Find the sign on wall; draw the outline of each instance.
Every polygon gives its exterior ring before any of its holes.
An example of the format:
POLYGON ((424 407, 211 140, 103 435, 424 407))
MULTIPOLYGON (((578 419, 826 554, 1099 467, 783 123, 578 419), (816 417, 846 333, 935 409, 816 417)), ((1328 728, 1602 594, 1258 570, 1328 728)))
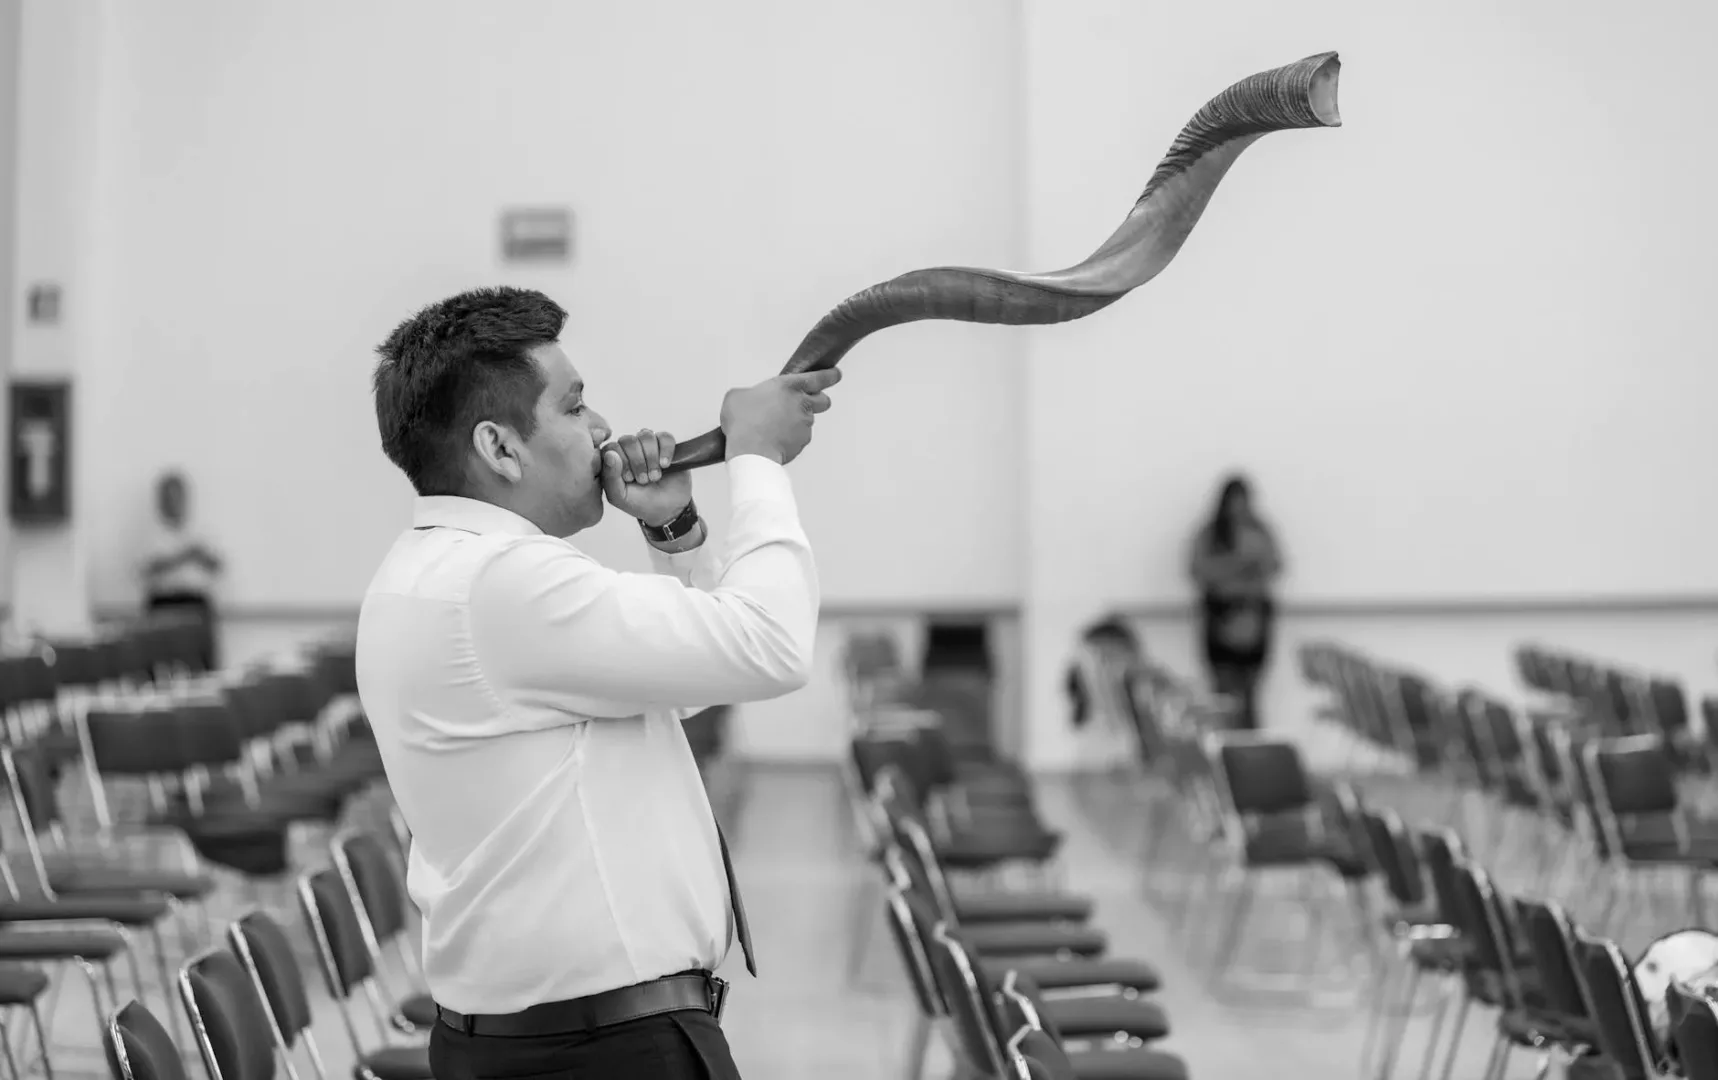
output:
POLYGON ((53 524, 68 521, 70 508, 70 449, 71 445, 70 384, 66 380, 43 381, 14 380, 10 388, 9 457, 8 480, 10 516, 15 523, 29 525, 53 524))
POLYGON ((503 211, 501 218, 501 242, 503 261, 508 262, 565 262, 570 259, 572 236, 572 213, 567 208, 516 208, 503 211))

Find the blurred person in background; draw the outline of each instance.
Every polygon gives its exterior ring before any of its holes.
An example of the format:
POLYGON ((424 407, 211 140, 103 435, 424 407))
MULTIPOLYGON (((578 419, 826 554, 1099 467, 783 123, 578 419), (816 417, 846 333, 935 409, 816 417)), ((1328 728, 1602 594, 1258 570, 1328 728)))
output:
POLYGON ((1273 533, 1256 512, 1246 478, 1232 474, 1223 481, 1211 519, 1195 534, 1190 573, 1201 595, 1202 643, 1212 687, 1236 700, 1235 724, 1247 730, 1259 727, 1257 689, 1269 656, 1275 617, 1273 588, 1282 571, 1282 559, 1273 533))
POLYGON ((202 660, 207 670, 216 669, 216 623, 213 593, 215 581, 222 569, 222 561, 205 539, 191 527, 188 482, 182 473, 172 469, 159 477, 156 487, 156 520, 143 568, 145 607, 150 614, 180 613, 199 620, 203 626, 202 660))

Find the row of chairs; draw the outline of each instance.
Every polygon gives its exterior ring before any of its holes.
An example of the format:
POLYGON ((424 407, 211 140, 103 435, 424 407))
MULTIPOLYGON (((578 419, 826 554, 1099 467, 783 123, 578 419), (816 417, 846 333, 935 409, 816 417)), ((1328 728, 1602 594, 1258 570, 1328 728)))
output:
POLYGON ((1541 644, 1527 642, 1514 651, 1515 668, 1524 686, 1548 699, 1559 709, 1590 718, 1615 734, 1661 734, 1675 746, 1708 762, 1718 749, 1718 695, 1707 695, 1700 700, 1703 734, 1694 732, 1688 692, 1679 680, 1541 644))
POLYGON ((1673 981, 1667 988, 1667 1018, 1656 1018, 1639 980, 1615 939, 1582 928, 1556 899, 1505 892, 1470 854, 1454 829, 1433 825, 1410 831, 1395 812, 1364 811, 1370 858, 1381 871, 1391 903, 1384 916, 1393 948, 1379 972, 1362 1053, 1364 1074, 1384 1080, 1394 1075, 1423 986, 1433 985, 1436 997, 1425 1040, 1420 1076, 1429 1077, 1441 1055, 1445 1080, 1453 1074, 1469 1013, 1477 1004, 1495 1011, 1494 1038, 1484 1080, 1500 1080, 1515 1050, 1538 1053, 1537 1078, 1580 1060, 1602 1062, 1609 1074, 1635 1080, 1675 1075, 1694 1080, 1718 1079, 1718 1007, 1711 998, 1673 981))
POLYGON ((1668 868, 1687 874, 1690 920, 1706 924, 1701 885, 1718 863, 1714 828, 1687 812, 1678 771, 1692 766, 1663 695, 1631 695, 1634 712, 1620 710, 1617 681, 1581 674, 1578 664, 1551 665, 1564 673, 1538 687, 1552 707, 1513 709, 1472 686, 1449 694, 1422 677, 1335 646, 1316 646, 1302 668, 1331 694, 1330 715, 1356 734, 1411 756, 1423 780, 1444 788, 1449 813, 1410 831, 1393 811, 1366 815, 1371 857, 1388 883, 1397 966, 1373 1013, 1366 1058, 1378 1077, 1391 1075, 1419 985, 1429 978, 1438 988, 1421 1076, 1429 1076, 1440 1050, 1449 1076, 1469 1008, 1477 1002, 1497 1009, 1497 1035, 1486 1075, 1501 1076, 1512 1048, 1537 1050, 1541 1077, 1556 1063, 1598 1062, 1607 1075, 1639 1077, 1684 1076, 1696 1080, 1718 1075, 1718 1023, 1709 994, 1663 977, 1664 986, 1646 981, 1678 947, 1674 934, 1646 951, 1638 968, 1631 967, 1618 935, 1626 930, 1655 934, 1666 925, 1649 906, 1619 905, 1628 884, 1668 868), (1445 1043, 1439 1040, 1451 1001, 1456 1003, 1454 1031, 1445 1043), (1482 865, 1501 866, 1516 885, 1497 881, 1482 865), (1484 854, 1472 851, 1460 833, 1473 835, 1484 854), (1591 904, 1595 913, 1579 917, 1574 909, 1591 904))
POLYGON ((1047 887, 1061 838, 1037 816, 1030 784, 1017 765, 998 759, 955 756, 933 718, 919 714, 916 722, 857 736, 851 745, 850 795, 883 890, 884 914, 919 1008, 909 1053, 909 1076, 920 1076, 933 1032, 940 1030, 961 1074, 977 1077, 1131 1077, 1170 1080, 1188 1075, 1184 1061, 1153 1046, 1169 1033, 1168 1016, 1151 995, 1162 985, 1160 973, 1148 963, 1108 956, 1108 936, 1091 925, 1092 899, 1047 887), (1010 868, 1025 868, 1024 887, 1015 884, 1010 868), (950 878, 974 879, 964 889, 950 878))
MULTIPOLYGON (((432 1076, 424 1034, 435 1020, 434 1006, 417 985, 421 977, 408 937, 409 908, 398 875, 399 853, 380 835, 355 830, 341 833, 331 844, 332 865, 299 876, 295 889, 325 987, 337 1003, 351 1047, 354 1075, 361 1080, 428 1080, 432 1076)), ((330 1080, 329 1061, 316 1037, 309 983, 286 927, 266 911, 252 908, 228 925, 224 944, 200 951, 180 968, 175 985, 209 1080, 272 1080, 282 1072, 295 1079, 306 1064, 319 1080, 330 1080)), ((105 1014, 103 1041, 114 1080, 187 1080, 179 1043, 146 1002, 135 999, 105 1014)))
POLYGON ((1335 712, 1357 736, 1395 731, 1394 750, 1406 744, 1419 750, 1420 777, 1448 794, 1450 817, 1478 818, 1476 844, 1489 860, 1527 869, 1529 888, 1546 889, 1566 875, 1598 871, 1602 888, 1587 891, 1601 906, 1590 915, 1596 926, 1615 931, 1611 918, 1641 876, 1673 869, 1689 880, 1687 917, 1698 923, 1707 919, 1699 880, 1718 867, 1718 823, 1695 812, 1688 797, 1689 762, 1671 733, 1661 730, 1619 735, 1610 714, 1515 708, 1471 686, 1449 694, 1424 678, 1401 672, 1350 651, 1307 658, 1306 671, 1330 692, 1335 712))
POLYGON ((199 672, 186 643, 171 648, 177 624, 140 626, 141 645, 104 634, 84 642, 59 642, 27 653, 28 669, 55 674, 51 693, 36 682, 9 697, 0 760, 23 850, 0 860, 5 894, 0 900, 0 1034, 13 1075, 21 1075, 12 1051, 13 1013, 28 1017, 41 1045, 43 1070, 53 1072, 50 1038, 53 977, 63 971, 83 971, 97 1007, 119 995, 117 974, 127 973, 138 997, 148 994, 135 939, 145 940, 165 995, 170 966, 210 924, 209 907, 224 874, 236 871, 245 880, 277 878, 287 871, 285 832, 307 816, 332 824, 380 778, 380 764, 350 708, 355 679, 349 646, 325 644, 283 663, 224 673, 199 672), (141 780, 142 797, 128 801, 125 780, 141 780))

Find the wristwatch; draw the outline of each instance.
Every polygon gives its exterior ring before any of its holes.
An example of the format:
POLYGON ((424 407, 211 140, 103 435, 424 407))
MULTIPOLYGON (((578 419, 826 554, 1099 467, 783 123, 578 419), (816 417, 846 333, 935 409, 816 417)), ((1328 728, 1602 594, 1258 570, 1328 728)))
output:
POLYGON ((684 538, 696 529, 700 518, 695 502, 689 501, 685 508, 673 519, 661 526, 652 526, 640 520, 639 524, 646 538, 653 543, 668 543, 684 538))

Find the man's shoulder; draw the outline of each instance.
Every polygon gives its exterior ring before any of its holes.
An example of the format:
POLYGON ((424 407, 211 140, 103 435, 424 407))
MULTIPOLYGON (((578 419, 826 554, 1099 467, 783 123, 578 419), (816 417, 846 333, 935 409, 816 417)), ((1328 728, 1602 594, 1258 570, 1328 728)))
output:
POLYGON ((474 589, 520 580, 559 566, 576 568, 599 565, 563 540, 551 536, 469 532, 452 529, 410 530, 401 534, 383 558, 365 591, 366 604, 381 597, 468 602, 474 589))

